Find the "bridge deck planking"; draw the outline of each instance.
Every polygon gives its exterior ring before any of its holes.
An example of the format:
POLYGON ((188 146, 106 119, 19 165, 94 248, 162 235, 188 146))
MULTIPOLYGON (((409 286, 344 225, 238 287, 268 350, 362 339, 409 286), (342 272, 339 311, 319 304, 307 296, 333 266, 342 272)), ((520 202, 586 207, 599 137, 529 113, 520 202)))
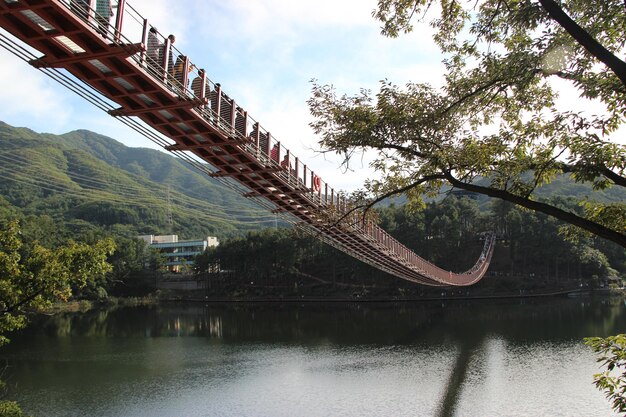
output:
POLYGON ((235 101, 230 102, 232 116, 228 121, 229 112, 207 110, 208 98, 201 99, 190 96, 187 91, 176 91, 168 84, 167 75, 159 73, 145 61, 146 46, 142 43, 126 43, 107 40, 89 22, 74 14, 64 2, 57 0, 0 0, 0 25, 18 39, 45 55, 29 63, 37 68, 62 68, 121 107, 108 112, 115 116, 132 116, 141 120, 148 126, 175 142, 165 147, 171 151, 192 153, 216 169, 211 176, 232 178, 249 189, 252 196, 271 202, 276 212, 285 213, 303 223, 326 242, 367 263, 403 279, 426 285, 469 285, 484 277, 493 252, 494 237, 487 236, 482 256, 470 272, 458 274, 446 271, 422 259, 373 223, 362 224, 356 215, 350 215, 354 225, 336 224, 323 220, 323 211, 338 206, 332 196, 328 202, 328 183, 322 195, 322 187, 316 191, 306 185, 306 168, 302 178, 296 178, 269 156, 270 139, 267 133, 267 150, 260 149, 258 133, 256 140, 244 134, 242 138, 233 122, 235 118, 235 101))

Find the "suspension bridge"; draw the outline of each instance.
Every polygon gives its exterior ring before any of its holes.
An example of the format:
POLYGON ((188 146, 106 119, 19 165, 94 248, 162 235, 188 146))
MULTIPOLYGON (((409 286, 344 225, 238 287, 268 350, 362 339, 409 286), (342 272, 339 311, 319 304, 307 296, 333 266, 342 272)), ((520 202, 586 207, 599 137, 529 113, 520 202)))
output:
POLYGON ((483 251, 472 268, 460 273, 444 270, 420 257, 387 233, 374 222, 351 207, 344 193, 337 191, 285 147, 243 109, 191 59, 173 46, 173 38, 161 36, 140 13, 124 0, 111 2, 98 0, 0 0, 0 41, 0 45, 13 54, 196 168, 282 217, 314 234, 324 241, 358 259, 393 275, 416 283, 434 286, 464 286, 474 284, 484 276, 489 266, 495 243, 495 234, 485 233, 483 251))

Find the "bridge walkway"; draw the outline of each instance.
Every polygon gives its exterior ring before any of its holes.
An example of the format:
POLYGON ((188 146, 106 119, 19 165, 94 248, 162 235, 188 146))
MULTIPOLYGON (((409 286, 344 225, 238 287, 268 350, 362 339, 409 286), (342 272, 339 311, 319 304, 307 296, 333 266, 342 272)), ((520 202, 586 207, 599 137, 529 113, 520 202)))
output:
POLYGON ((190 164, 301 227, 348 254, 400 278, 426 285, 471 285, 483 277, 489 265, 496 238, 487 233, 483 250, 475 266, 462 273, 445 271, 418 256, 370 220, 364 220, 358 212, 352 212, 344 193, 337 191, 286 148, 232 99, 221 86, 208 78, 206 72, 173 46, 173 39, 162 35, 125 0, 116 0, 113 22, 97 12, 96 0, 0 0, 0 26, 11 35, 0 34, 0 44, 16 55, 190 164))

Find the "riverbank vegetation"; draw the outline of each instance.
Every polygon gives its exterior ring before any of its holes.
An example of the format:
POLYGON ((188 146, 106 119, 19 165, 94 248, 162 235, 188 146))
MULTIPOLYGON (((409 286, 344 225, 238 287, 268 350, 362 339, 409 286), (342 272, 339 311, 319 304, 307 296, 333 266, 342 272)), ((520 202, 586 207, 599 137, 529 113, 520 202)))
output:
POLYGON ((365 183, 362 191, 353 193, 353 205, 366 208, 392 195, 407 195, 411 204, 422 204, 424 197, 446 186, 492 197, 556 218, 572 226, 572 233, 589 233, 626 247, 626 206, 623 201, 609 203, 598 200, 596 191, 611 188, 626 188, 626 149, 620 141, 620 128, 624 127, 626 96, 626 63, 621 57, 625 44, 622 23, 626 21, 626 9, 622 0, 608 0, 600 3, 571 0, 508 1, 498 0, 457 1, 379 0, 374 16, 382 25, 382 34, 392 38, 411 31, 415 25, 430 23, 434 41, 441 53, 443 76, 399 86, 385 79, 376 93, 363 89, 353 95, 338 92, 332 85, 315 84, 309 104, 314 120, 311 125, 321 139, 322 150, 342 154, 347 167, 365 151, 377 156, 371 165, 379 175, 365 183), (540 197, 536 192, 562 174, 570 174, 575 181, 593 183, 593 191, 580 199, 577 210, 540 197), (559 95, 575 98, 559 101, 559 95))
MULTIPOLYGON (((410 248, 428 260, 451 270, 462 271, 471 268, 482 250, 481 232, 494 229, 499 237, 488 276, 474 287, 461 289, 443 288, 449 294, 512 294, 559 291, 565 289, 588 289, 612 286, 619 287, 626 270, 626 251, 614 244, 581 236, 575 242, 560 232, 562 223, 546 215, 525 210, 503 202, 494 202, 483 205, 476 199, 451 194, 442 200, 429 203, 424 210, 413 211, 407 205, 380 207, 376 211, 382 227, 410 248)), ((300 296, 357 298, 416 298, 441 294, 441 290, 415 285, 388 275, 330 247, 303 233, 295 229, 270 229, 225 241, 199 257, 196 263, 196 272, 212 280, 210 294, 235 297, 256 296, 300 296), (222 273, 206 273, 218 270, 222 273)), ((560 197, 555 204, 571 207, 577 203, 560 197)))
MULTIPOLYGON (((100 240, 91 244, 79 243, 71 241, 52 249, 47 248, 35 242, 24 244, 20 235, 19 222, 10 221, 0 227, 0 346, 9 342, 8 333, 24 328, 27 324, 27 314, 34 311, 41 311, 52 306, 53 302, 69 300, 73 292, 80 291, 98 280, 112 269, 107 261, 107 257, 111 255, 115 248, 113 241, 109 239, 100 240)), ((11 401, 0 400, 0 416, 23 416, 18 404, 11 401)))

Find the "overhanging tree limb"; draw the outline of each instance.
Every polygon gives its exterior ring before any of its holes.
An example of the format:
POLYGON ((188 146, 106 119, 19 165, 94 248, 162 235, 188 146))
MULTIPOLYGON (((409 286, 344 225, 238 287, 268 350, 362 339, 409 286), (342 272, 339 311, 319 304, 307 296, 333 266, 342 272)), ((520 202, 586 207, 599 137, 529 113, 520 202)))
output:
POLYGON ((43 293, 44 289, 40 289, 14 304, 6 307, 6 308, 0 311, 0 316, 5 314, 14 312, 15 311, 21 307, 27 304, 43 293))
MULTIPOLYGON (((324 133, 323 145, 334 150, 360 148, 377 150, 379 157, 372 166, 382 172, 396 172, 381 189, 390 190, 399 179, 405 185, 421 174, 452 173, 446 181, 458 188, 501 199, 554 217, 626 247, 623 223, 610 221, 611 213, 622 213, 626 208, 623 203, 592 203, 596 195, 579 199, 585 206, 585 214, 566 211, 547 202, 532 201, 531 191, 562 173, 574 173, 576 181, 592 183, 594 190, 609 186, 626 187, 624 172, 624 150, 610 138, 624 123, 623 106, 626 89, 626 63, 615 55, 624 48, 623 23, 626 19, 620 0, 597 3, 574 0, 534 0, 530 1, 480 0, 465 2, 463 7, 446 14, 451 2, 431 0, 442 5, 444 15, 431 21, 437 32, 434 36, 442 51, 454 55, 446 64, 445 86, 438 90, 425 83, 408 83, 404 91, 385 82, 378 95, 378 103, 372 107, 370 98, 315 94, 311 113, 321 121, 313 125, 317 133, 324 133), (552 76, 566 79, 586 98, 597 99, 606 105, 608 117, 589 116, 555 107, 555 90, 548 81, 552 76), (474 174, 497 181, 481 187, 472 182, 474 174), (486 51, 466 37, 488 44, 486 51), (606 71, 599 72, 596 63, 607 65, 606 71), (575 45, 576 53, 570 53, 567 45, 575 45), (470 23, 475 31, 462 31, 470 23), (529 181, 527 175, 533 171, 535 181, 529 181)), ((388 28, 397 30, 410 19, 415 5, 424 10, 426 1, 379 0, 376 16, 388 28)))
POLYGON ((400 195, 424 183, 439 180, 446 180, 445 176, 441 174, 434 174, 419 178, 419 179, 403 187, 397 188, 383 194, 369 201, 365 204, 358 205, 345 212, 333 225, 334 226, 338 225, 342 220, 348 217, 357 210, 363 210, 362 219, 365 219, 367 212, 378 203, 386 199, 395 195, 400 195))
POLYGON ((604 166, 600 168, 600 172, 607 178, 614 182, 617 185, 624 187, 626 187, 626 178, 614 172, 606 167, 605 168, 604 166))
POLYGON ((563 221, 579 227, 593 234, 611 241, 618 244, 626 249, 626 235, 579 216, 571 212, 565 211, 554 206, 545 203, 518 196, 507 191, 464 182, 460 181, 449 172, 445 172, 444 174, 447 181, 454 187, 501 199, 535 211, 549 215, 563 221))

